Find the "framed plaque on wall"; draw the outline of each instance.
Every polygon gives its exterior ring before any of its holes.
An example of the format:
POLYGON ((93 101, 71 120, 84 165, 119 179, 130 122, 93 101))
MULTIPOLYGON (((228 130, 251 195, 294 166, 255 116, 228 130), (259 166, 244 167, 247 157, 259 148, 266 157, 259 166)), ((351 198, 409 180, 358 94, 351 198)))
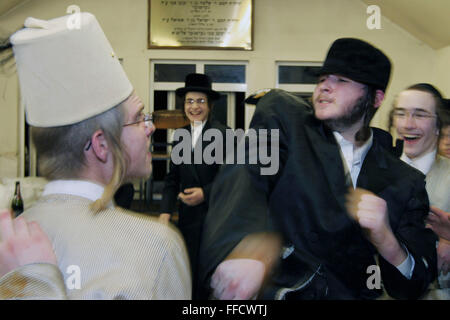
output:
POLYGON ((159 48, 164 49, 172 48, 187 49, 212 49, 253 50, 253 0, 233 0, 229 1, 215 0, 148 0, 149 15, 148 28, 148 49, 155 49, 159 48))

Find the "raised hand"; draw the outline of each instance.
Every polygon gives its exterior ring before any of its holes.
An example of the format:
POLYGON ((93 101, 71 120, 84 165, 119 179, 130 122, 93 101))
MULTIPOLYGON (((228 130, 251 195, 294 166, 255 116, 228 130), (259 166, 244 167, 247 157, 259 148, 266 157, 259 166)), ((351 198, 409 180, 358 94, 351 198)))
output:
POLYGON ((389 262, 395 266, 399 265, 408 257, 405 251, 400 245, 392 231, 389 221, 388 211, 386 201, 367 190, 359 188, 353 189, 352 187, 347 196, 347 209, 350 217, 357 221, 365 233, 368 239, 377 249, 380 254, 389 262))

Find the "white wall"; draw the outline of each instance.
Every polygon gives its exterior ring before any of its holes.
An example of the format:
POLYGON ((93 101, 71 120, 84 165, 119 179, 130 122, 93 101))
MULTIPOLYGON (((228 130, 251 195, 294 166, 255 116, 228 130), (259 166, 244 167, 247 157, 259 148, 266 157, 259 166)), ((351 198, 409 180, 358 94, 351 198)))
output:
POLYGON ((437 51, 436 75, 436 82, 443 95, 447 98, 450 98, 450 46, 446 47, 437 51))
POLYGON ((18 101, 19 93, 17 76, 14 74, 0 75, 0 177, 12 177, 17 176, 19 168, 18 163, 19 138, 20 134, 19 127, 19 116, 18 101))
MULTIPOLYGON (((381 22, 382 30, 369 30, 366 25, 367 15, 366 10, 367 6, 361 0, 255 0, 254 51, 208 50, 173 50, 147 49, 147 37, 148 13, 147 0, 33 0, 5 16, 0 18, 0 28, 12 30, 19 27, 28 15, 46 19, 64 15, 68 6, 74 4, 78 5, 82 11, 89 11, 96 15, 117 54, 124 59, 124 67, 139 95, 148 103, 149 73, 149 59, 248 60, 248 95, 257 89, 275 87, 275 61, 322 61, 330 44, 337 38, 350 36, 364 39, 379 47, 390 56, 394 67, 385 102, 373 121, 373 125, 385 128, 389 109, 394 95, 405 87, 416 82, 432 82, 437 79, 444 85, 450 85, 443 74, 435 75, 440 66, 445 66, 450 56, 450 49, 438 53, 385 18, 381 22)), ((17 129, 17 116, 18 98, 17 77, 6 78, 0 74, 0 155, 17 153, 18 138, 17 129)), ((0 171, 0 175, 15 175, 18 169, 10 168, 0 171)), ((253 106, 246 106, 246 124, 250 121, 253 110, 253 106)))

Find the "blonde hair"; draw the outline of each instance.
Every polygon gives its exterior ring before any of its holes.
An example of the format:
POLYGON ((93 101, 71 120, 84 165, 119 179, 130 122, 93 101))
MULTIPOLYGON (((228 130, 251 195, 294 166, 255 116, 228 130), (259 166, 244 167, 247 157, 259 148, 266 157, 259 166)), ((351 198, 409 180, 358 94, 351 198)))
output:
POLYGON ((50 180, 61 179, 75 179, 79 178, 81 171, 86 164, 86 159, 84 153, 84 149, 94 132, 101 129, 112 153, 114 167, 111 179, 105 187, 102 197, 93 203, 90 207, 96 212, 103 210, 113 198, 116 191, 124 181, 127 169, 128 157, 121 143, 121 137, 123 125, 125 117, 125 110, 122 103, 117 106, 109 110, 98 115, 72 125, 46 128, 36 127, 31 127, 31 133, 38 155, 39 174, 50 180))

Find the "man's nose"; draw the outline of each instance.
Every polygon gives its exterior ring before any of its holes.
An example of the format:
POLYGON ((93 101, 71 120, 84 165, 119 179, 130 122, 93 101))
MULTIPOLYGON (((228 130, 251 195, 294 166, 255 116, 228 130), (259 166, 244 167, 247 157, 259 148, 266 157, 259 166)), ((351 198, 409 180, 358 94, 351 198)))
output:
POLYGON ((145 129, 145 133, 147 137, 149 137, 154 133, 156 129, 152 121, 150 121, 150 123, 149 121, 147 125, 146 123, 145 129))
POLYGON ((416 126, 416 121, 412 114, 408 113, 405 115, 404 122, 404 126, 408 128, 415 128, 416 126))
POLYGON ((202 104, 200 102, 196 101, 195 100, 191 106, 192 108, 197 109, 202 107, 202 104))
POLYGON ((318 85, 321 92, 325 91, 326 92, 332 91, 333 87, 332 81, 328 78, 325 79, 321 81, 318 85))

